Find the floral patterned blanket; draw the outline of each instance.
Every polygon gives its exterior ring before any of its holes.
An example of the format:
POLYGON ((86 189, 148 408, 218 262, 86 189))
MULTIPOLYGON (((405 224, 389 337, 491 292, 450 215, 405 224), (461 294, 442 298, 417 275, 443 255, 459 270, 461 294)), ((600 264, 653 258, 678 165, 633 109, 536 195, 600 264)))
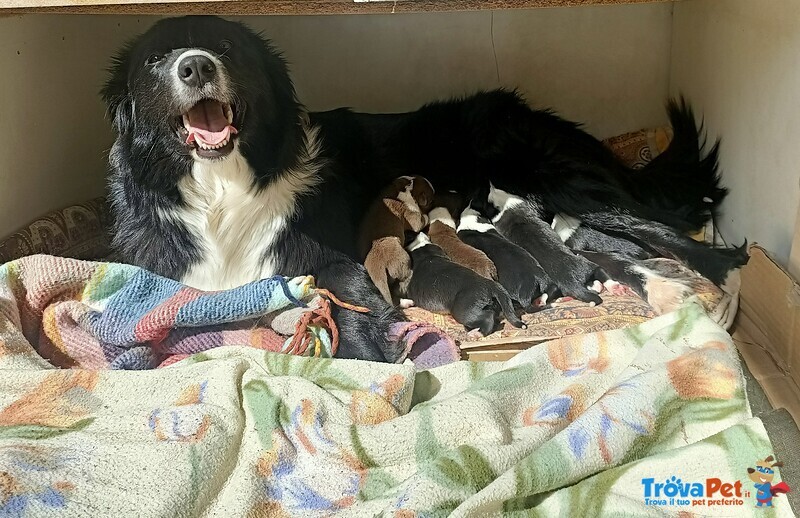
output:
MULTIPOLYGON (((503 363, 458 362, 421 372, 410 363, 393 365, 282 354, 250 347, 217 347, 158 369, 142 371, 59 369, 42 360, 20 332, 22 320, 33 326, 35 314, 17 314, 9 304, 0 305, 0 516, 396 516, 483 516, 518 510, 539 516, 654 515, 760 515, 746 468, 774 453, 762 422, 750 414, 736 352, 729 336, 693 300, 680 310, 631 328, 563 338, 534 347, 503 363)), ((775 497, 772 514, 792 515, 784 497, 775 497)))

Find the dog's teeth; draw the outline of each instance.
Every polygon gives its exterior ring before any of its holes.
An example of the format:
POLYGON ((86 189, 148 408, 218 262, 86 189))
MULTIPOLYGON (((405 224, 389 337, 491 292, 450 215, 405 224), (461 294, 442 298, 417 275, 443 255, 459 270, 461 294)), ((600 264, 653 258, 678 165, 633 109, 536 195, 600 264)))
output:
POLYGON ((182 117, 184 127, 186 128, 184 129, 190 130, 190 125, 188 117, 185 113, 182 117))
POLYGON ((225 113, 229 124, 232 124, 233 120, 233 115, 231 107, 229 105, 225 105, 225 113))

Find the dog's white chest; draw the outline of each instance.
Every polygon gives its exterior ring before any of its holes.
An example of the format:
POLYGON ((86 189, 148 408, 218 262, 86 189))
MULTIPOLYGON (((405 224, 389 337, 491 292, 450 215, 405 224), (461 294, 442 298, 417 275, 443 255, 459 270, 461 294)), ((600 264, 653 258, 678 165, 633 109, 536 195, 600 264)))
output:
POLYGON ((200 249, 201 259, 188 270, 182 280, 186 285, 205 290, 220 290, 238 286, 276 274, 273 246, 296 210, 295 191, 280 178, 261 190, 254 187, 252 171, 242 155, 235 149, 227 159, 220 161, 195 161, 191 175, 180 182, 179 186, 185 205, 176 215, 192 234, 200 249))

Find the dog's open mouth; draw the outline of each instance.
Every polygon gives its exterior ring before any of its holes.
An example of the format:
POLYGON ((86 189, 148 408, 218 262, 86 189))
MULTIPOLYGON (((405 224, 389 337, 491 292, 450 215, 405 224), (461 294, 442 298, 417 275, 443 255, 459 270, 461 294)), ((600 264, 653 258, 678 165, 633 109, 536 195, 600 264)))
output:
POLYGON ((199 102, 182 115, 183 133, 186 137, 185 144, 194 145, 198 155, 205 158, 217 158, 225 156, 233 150, 233 140, 238 131, 233 125, 234 117, 233 107, 229 104, 210 99, 206 99, 199 102))

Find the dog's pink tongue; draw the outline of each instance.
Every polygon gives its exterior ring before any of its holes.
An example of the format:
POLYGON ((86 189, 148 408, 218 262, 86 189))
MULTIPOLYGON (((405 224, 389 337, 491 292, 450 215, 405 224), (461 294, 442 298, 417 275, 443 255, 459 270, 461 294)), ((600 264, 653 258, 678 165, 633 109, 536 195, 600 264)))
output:
POLYGON ((187 138, 187 143, 191 143, 197 139, 208 145, 215 145, 220 143, 227 139, 230 134, 236 134, 238 130, 233 126, 228 124, 228 121, 225 115, 223 105, 217 101, 209 100, 205 100, 196 104, 186 115, 189 134, 187 138))

